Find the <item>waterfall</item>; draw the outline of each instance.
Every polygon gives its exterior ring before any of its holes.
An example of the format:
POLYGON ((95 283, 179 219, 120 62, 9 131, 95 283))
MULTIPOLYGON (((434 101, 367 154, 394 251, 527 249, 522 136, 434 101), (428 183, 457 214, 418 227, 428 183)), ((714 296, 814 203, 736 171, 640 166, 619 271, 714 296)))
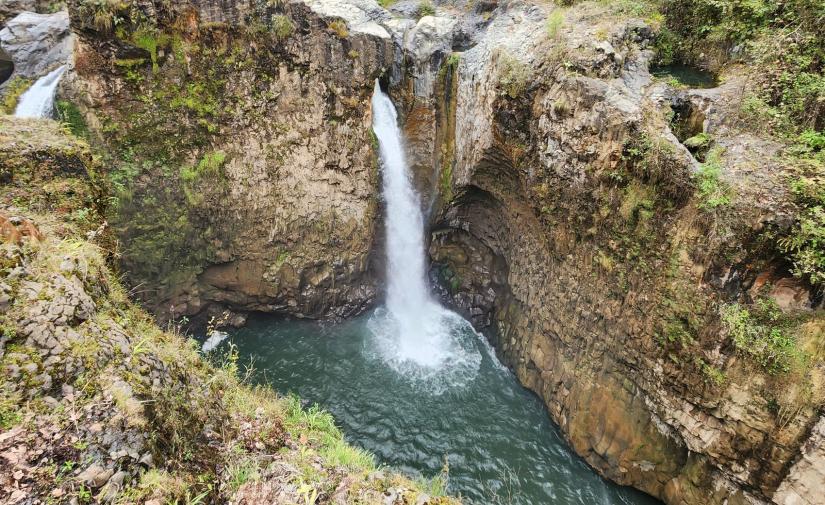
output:
POLYGON ((382 164, 383 193, 386 210, 386 221, 387 295, 385 308, 377 310, 370 322, 370 329, 376 335, 381 352, 390 363, 408 372, 414 367, 418 376, 422 370, 460 369, 464 372, 473 372, 478 366, 481 357, 465 335, 475 335, 469 323, 456 314, 440 306, 432 297, 429 291, 426 272, 427 268, 424 235, 424 222, 419 197, 414 188, 405 157, 401 130, 397 123, 397 112, 392 102, 376 81, 372 102, 373 128, 378 140, 382 164))
POLYGON ((39 79, 21 96, 17 107, 15 111, 15 116, 28 118, 32 117, 39 118, 51 117, 53 112, 54 100, 56 89, 65 70, 66 66, 61 66, 39 79))

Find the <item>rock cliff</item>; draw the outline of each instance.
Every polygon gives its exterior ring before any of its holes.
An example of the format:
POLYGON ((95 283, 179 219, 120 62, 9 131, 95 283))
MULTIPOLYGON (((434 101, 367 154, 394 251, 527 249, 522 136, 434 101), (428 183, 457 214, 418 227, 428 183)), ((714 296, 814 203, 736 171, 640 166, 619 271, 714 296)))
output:
POLYGON ((338 13, 328 2, 275 4, 261 9, 241 2, 230 6, 212 2, 176 3, 173 8, 162 2, 134 3, 132 9, 111 13, 120 20, 116 27, 96 25, 87 3, 73 2, 70 11, 78 37, 74 78, 67 81, 67 94, 86 115, 95 137, 109 154, 120 204, 110 217, 123 243, 123 264, 132 284, 152 292, 145 297, 156 310, 176 317, 201 313, 208 306, 217 305, 239 311, 268 311, 307 317, 346 316, 360 311, 375 298, 374 274, 370 267, 378 209, 376 160, 371 143, 369 101, 374 81, 393 62, 391 36, 356 7, 338 13))
POLYGON ((435 221, 430 250, 435 270, 456 306, 487 332, 504 361, 515 370, 521 382, 541 396, 577 452, 608 478, 643 490, 672 504, 725 503, 823 503, 821 494, 809 490, 824 485, 818 430, 825 393, 823 386, 821 294, 790 274, 775 241, 789 228, 795 207, 782 180, 789 172, 777 154, 782 146, 742 129, 737 114, 744 82, 732 74, 724 86, 713 90, 673 90, 648 75, 653 34, 647 24, 610 6, 586 4, 548 14, 529 5, 498 13, 479 44, 461 54, 456 73, 455 154, 443 209, 435 221), (748 359, 754 350, 732 337, 730 312, 751 304, 782 307, 800 347, 811 351, 807 359, 779 373, 748 359), (725 167, 716 201, 700 184, 710 162, 725 167), (690 151, 682 142, 696 134, 714 141, 713 153, 690 151))

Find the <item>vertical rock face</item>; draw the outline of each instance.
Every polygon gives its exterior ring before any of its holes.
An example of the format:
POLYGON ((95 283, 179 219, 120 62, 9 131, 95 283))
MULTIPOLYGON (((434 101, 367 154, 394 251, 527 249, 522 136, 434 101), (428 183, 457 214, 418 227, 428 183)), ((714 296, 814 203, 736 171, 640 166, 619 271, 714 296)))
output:
POLYGON ((114 32, 96 24, 82 2, 71 4, 72 23, 80 39, 69 94, 87 115, 93 130, 114 155, 111 164, 120 194, 111 218, 124 244, 124 265, 134 285, 145 285, 158 290, 147 297, 160 311, 180 315, 198 314, 208 305, 286 313, 308 317, 343 316, 361 311, 376 295, 369 267, 377 216, 377 163, 371 140, 369 104, 374 79, 392 64, 393 50, 389 34, 356 6, 336 10, 334 2, 294 3, 261 9, 245 2, 179 2, 172 8, 161 2, 135 2, 131 9, 116 13, 122 20, 114 32))
MULTIPOLYGON (((503 359, 544 402, 578 453, 608 478, 643 490, 672 504, 794 502, 794 492, 805 497, 801 503, 822 503, 821 493, 810 491, 810 482, 821 482, 816 425, 823 400, 821 361, 788 375, 767 372, 738 353, 720 322, 720 305, 762 296, 755 279, 782 270, 781 261, 761 233, 783 228, 792 206, 780 181, 772 175, 783 169, 769 158, 776 145, 734 131, 727 120, 736 103, 734 82, 712 93, 675 94, 651 82, 646 70, 651 31, 633 19, 598 25, 604 15, 586 6, 568 10, 555 32, 546 34, 545 13, 518 6, 497 16, 478 45, 460 55, 455 120, 455 163, 446 188, 451 195, 434 225, 430 255, 454 303, 479 327, 486 330, 503 359), (686 104, 724 150, 725 181, 737 197, 725 208, 710 211, 694 193, 693 174, 700 164, 681 143, 677 114, 670 124, 668 110, 686 104)), ((799 320, 816 321, 810 289, 802 287, 789 298, 801 300, 799 320)), ((821 337, 802 330, 799 346, 821 345, 821 337)))

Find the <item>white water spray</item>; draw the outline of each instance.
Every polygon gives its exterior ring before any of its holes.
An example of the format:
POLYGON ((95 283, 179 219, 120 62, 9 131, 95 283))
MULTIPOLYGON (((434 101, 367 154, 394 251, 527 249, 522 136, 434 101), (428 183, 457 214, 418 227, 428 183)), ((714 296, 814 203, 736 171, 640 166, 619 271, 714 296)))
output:
POLYGON ((372 102, 373 129, 378 139, 382 163, 383 191, 386 204, 387 292, 386 309, 378 309, 369 323, 370 329, 377 339, 379 353, 394 367, 418 378, 430 378, 448 373, 452 376, 444 380, 454 386, 459 375, 466 380, 474 376, 481 358, 473 340, 465 337, 474 333, 470 324, 458 315, 440 306, 430 295, 427 283, 424 238, 424 224, 419 198, 413 187, 406 161, 395 107, 376 81, 372 102))
POLYGON ((53 111, 56 89, 66 68, 65 66, 61 66, 38 80, 21 96, 17 107, 15 111, 15 116, 27 118, 42 118, 51 117, 53 111))

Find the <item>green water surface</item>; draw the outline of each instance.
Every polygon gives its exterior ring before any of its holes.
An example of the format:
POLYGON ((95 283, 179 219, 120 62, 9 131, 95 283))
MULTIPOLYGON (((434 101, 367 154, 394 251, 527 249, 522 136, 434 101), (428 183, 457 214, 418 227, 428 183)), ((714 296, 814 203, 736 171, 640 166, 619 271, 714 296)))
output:
POLYGON ((434 476, 442 469, 446 458, 449 464, 449 492, 464 497, 466 503, 523 505, 532 504, 653 504, 657 501, 633 489, 617 486, 602 479, 569 449, 538 398, 520 386, 511 372, 501 366, 484 340, 469 328, 461 337, 472 351, 481 355, 475 373, 452 379, 449 374, 422 380, 388 365, 374 350, 375 340, 367 326, 371 314, 337 325, 323 325, 315 322, 279 320, 264 316, 253 317, 245 328, 235 331, 229 338, 238 347, 242 361, 254 360, 258 381, 270 384, 281 393, 293 393, 330 411, 350 442, 375 454, 380 463, 412 475, 434 476), (460 384, 452 388, 450 381, 460 384))

